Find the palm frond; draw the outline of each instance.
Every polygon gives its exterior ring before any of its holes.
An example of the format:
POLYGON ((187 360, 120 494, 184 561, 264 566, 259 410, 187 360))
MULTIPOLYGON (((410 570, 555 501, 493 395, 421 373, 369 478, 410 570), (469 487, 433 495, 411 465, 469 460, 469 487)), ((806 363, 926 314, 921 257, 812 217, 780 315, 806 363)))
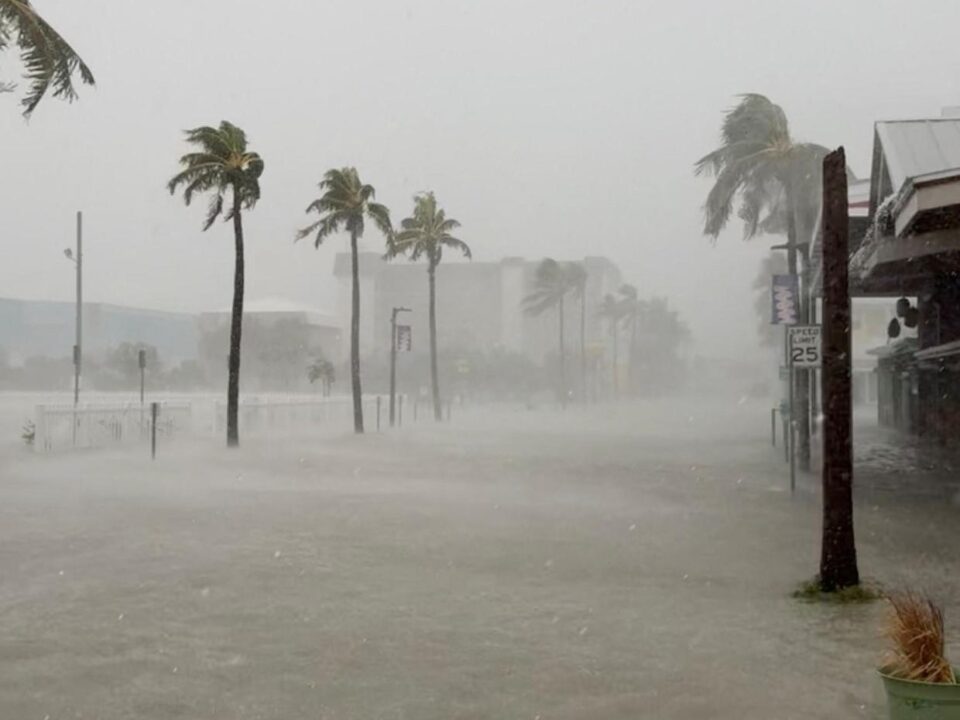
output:
POLYGON ((12 33, 16 36, 16 43, 21 51, 21 59, 29 85, 27 93, 21 102, 24 108, 24 116, 29 117, 46 94, 52 88, 52 95, 72 102, 77 96, 73 80, 75 73, 83 84, 93 85, 95 81, 92 72, 66 40, 36 12, 28 0, 4 0, 0 5, 0 24, 5 30, 3 41, 5 47, 12 33))

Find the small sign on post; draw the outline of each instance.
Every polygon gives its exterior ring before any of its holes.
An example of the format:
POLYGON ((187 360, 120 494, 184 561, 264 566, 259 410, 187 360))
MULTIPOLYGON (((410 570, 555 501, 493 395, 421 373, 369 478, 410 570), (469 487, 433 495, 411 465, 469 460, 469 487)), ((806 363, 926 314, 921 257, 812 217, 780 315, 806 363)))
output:
POLYGON ((772 308, 771 319, 771 324, 795 325, 799 320, 799 303, 798 280, 796 275, 784 274, 772 275, 771 291, 772 308))
POLYGON ((400 352, 411 352, 412 348, 412 330, 410 325, 397 325, 396 330, 396 338, 397 350, 400 352))
POLYGON ((789 328, 789 361, 794 368, 819 368, 821 364, 821 327, 817 325, 795 325, 789 328))

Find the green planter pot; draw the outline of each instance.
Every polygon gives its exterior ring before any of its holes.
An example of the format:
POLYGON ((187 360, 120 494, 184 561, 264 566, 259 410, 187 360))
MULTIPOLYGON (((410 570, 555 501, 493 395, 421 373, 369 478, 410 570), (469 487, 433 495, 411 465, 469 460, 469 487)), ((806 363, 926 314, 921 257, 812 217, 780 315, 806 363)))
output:
MULTIPOLYGON (((960 684, 932 683, 904 680, 880 673, 887 696, 890 720, 960 720, 960 684)), ((955 669, 955 673, 960 678, 960 669, 955 669)))

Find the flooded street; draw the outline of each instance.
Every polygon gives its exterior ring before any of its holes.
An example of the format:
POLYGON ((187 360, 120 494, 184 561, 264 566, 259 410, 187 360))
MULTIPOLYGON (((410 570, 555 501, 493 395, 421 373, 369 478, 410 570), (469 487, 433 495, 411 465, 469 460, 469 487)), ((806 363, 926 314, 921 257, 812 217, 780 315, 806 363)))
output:
MULTIPOLYGON (((224 718, 432 719, 464 718, 880 718, 883 698, 873 669, 881 658, 880 605, 843 607, 800 603, 789 596, 796 584, 817 572, 821 506, 811 478, 790 498, 782 455, 769 446, 769 408, 748 402, 710 400, 642 403, 569 410, 463 409, 451 424, 408 426, 394 433, 267 441, 249 438, 238 453, 187 444, 164 448, 155 464, 139 449, 47 456, 7 455, 0 470, 0 618, 0 716, 14 718, 224 718)), ((883 583, 911 581, 945 601, 948 624, 960 616, 955 556, 960 508, 939 498, 895 494, 878 486, 857 507, 858 548, 863 575, 883 583)))

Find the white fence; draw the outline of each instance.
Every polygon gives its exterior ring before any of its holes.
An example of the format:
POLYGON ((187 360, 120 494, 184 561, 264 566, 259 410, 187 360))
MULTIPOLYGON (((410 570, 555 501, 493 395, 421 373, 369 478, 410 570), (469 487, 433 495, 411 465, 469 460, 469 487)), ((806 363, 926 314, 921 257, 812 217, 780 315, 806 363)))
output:
MULTIPOLYGON (((35 452, 53 452, 71 449, 96 448, 141 442, 149 443, 151 435, 151 413, 149 405, 126 403, 122 404, 36 405, 34 445, 35 452)), ((158 439, 188 433, 192 430, 192 405, 188 402, 168 402, 158 402, 159 409, 156 428, 158 439)))
MULTIPOLYGON (((239 433, 244 434, 265 434, 282 433, 286 435, 298 429, 313 429, 327 425, 332 430, 350 430, 353 426, 353 402, 350 396, 326 397, 292 397, 282 398, 273 397, 263 398, 241 398, 238 410, 239 433)), ((365 395, 362 399, 365 429, 372 431, 379 427, 388 426, 389 397, 365 395)), ((214 420, 214 432, 218 434, 225 432, 226 424, 226 402, 219 401, 215 403, 214 420)), ((398 403, 403 401, 398 395, 398 403)))

